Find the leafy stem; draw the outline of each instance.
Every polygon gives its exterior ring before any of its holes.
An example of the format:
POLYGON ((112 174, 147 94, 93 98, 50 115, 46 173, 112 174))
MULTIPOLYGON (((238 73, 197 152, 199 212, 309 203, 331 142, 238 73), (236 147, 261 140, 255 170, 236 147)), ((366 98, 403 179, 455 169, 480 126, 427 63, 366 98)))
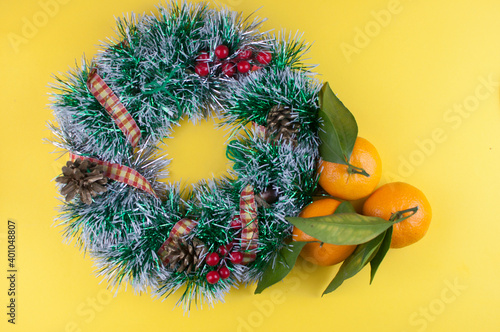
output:
MULTIPOLYGON (((311 242, 327 243, 339 245, 357 245, 355 250, 343 263, 335 276, 323 294, 329 293, 335 290, 346 280, 352 277, 362 270, 369 263, 371 267, 370 284, 390 247, 393 229, 393 225, 413 216, 418 210, 418 206, 393 213, 389 220, 371 216, 366 216, 356 213, 351 203, 345 201, 340 204, 332 215, 308 218, 294 217, 286 217, 286 220, 317 240, 311 242)), ((257 295, 268 287, 283 279, 290 271, 294 265, 302 249, 308 242, 302 242, 292 241, 278 252, 274 259, 267 264, 255 291, 257 295)))
POLYGON ((357 137, 358 129, 356 121, 352 114, 337 97, 330 87, 326 82, 319 94, 320 109, 318 113, 319 121, 322 124, 318 133, 321 141, 319 149, 322 159, 329 162, 343 164, 349 164, 346 162, 350 159, 354 146, 357 137))

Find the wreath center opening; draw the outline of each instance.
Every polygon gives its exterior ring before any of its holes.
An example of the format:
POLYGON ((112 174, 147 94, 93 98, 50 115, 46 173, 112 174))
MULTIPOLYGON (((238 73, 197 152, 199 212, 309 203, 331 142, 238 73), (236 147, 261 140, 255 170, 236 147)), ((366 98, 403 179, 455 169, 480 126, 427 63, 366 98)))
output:
POLYGON ((191 185, 196 183, 204 179, 219 178, 228 174, 230 163, 226 156, 227 141, 231 132, 231 128, 227 125, 221 126, 222 121, 212 117, 199 121, 195 124, 186 117, 179 122, 179 126, 174 127, 170 136, 163 139, 158 146, 158 154, 164 155, 171 161, 167 167, 168 176, 160 181, 170 183, 180 182, 181 188, 186 194, 191 189, 191 185))

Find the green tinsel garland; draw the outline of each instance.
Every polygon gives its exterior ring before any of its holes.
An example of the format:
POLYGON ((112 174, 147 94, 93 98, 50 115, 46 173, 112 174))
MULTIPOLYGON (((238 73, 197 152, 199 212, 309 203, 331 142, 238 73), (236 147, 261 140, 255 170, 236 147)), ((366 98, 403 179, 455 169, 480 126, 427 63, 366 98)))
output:
POLYGON ((113 286, 128 281, 136 290, 145 291, 149 286, 159 296, 167 296, 183 286, 187 286, 180 300, 188 307, 191 301, 205 300, 211 303, 221 299, 231 286, 258 280, 264 268, 282 247, 292 228, 284 217, 295 216, 310 201, 317 184, 318 138, 318 100, 319 83, 312 78, 311 67, 299 61, 308 46, 296 36, 277 36, 260 33, 258 29, 262 21, 243 19, 241 15, 226 9, 212 10, 206 4, 192 5, 184 3, 160 7, 158 15, 138 16, 118 20, 118 39, 104 46, 102 51, 91 63, 84 60, 82 66, 57 79, 52 105, 57 123, 51 125, 55 146, 81 156, 91 157, 131 167, 144 176, 166 200, 160 201, 151 195, 118 182, 111 182, 106 193, 96 197, 91 205, 83 204, 78 197, 61 206, 60 222, 65 228, 65 237, 72 239, 95 259, 98 270, 113 286), (202 181, 194 186, 188 199, 184 201, 180 197, 179 184, 165 185, 158 181, 164 174, 168 160, 153 157, 154 148, 164 138, 170 136, 172 127, 179 124, 181 117, 187 117, 194 121, 210 116, 212 110, 227 123, 239 125, 240 129, 250 121, 264 126, 270 108, 277 104, 289 106, 297 116, 295 121, 301 125, 294 144, 273 141, 259 136, 250 130, 235 134, 228 146, 227 155, 234 164, 229 178, 202 181), (258 207, 259 245, 256 260, 249 265, 230 265, 231 277, 210 285, 204 277, 212 268, 204 264, 196 273, 177 272, 163 266, 156 253, 176 222, 187 216, 198 221, 198 226, 189 234, 189 238, 198 237, 211 252, 235 239, 235 235, 229 226, 231 218, 238 212, 240 191, 249 183, 257 194, 274 184, 280 190, 279 200, 268 207, 258 207), (270 51, 273 61, 260 70, 235 79, 220 77, 214 74, 218 67, 214 66, 209 76, 204 78, 194 73, 194 59, 203 51, 213 52, 216 46, 225 44, 232 50, 247 48, 270 51), (92 64, 98 64, 100 75, 118 96, 138 125, 142 134, 139 151, 134 151, 111 118, 88 90, 86 83, 92 64))

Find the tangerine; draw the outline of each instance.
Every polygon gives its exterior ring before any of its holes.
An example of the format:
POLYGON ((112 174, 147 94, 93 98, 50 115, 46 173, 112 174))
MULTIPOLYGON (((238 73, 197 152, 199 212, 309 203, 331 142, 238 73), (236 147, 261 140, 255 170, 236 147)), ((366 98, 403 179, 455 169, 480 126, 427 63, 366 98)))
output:
MULTIPOLYGON (((300 254, 304 259, 315 264, 323 266, 328 266, 338 264, 350 256, 355 249, 357 245, 338 245, 326 243, 320 243, 320 241, 313 237, 305 233, 296 227, 293 228, 293 239, 296 241, 317 241, 319 242, 309 243, 304 246, 300 254)), ((340 204, 340 202, 331 198, 328 198, 315 201, 304 208, 299 216, 305 218, 332 215, 340 204)))
POLYGON ((391 248, 401 248, 407 246, 416 242, 423 238, 429 227, 432 216, 432 210, 429 202, 423 193, 415 187, 409 184, 401 182, 396 182, 383 185, 367 198, 363 207, 363 214, 370 216, 376 216, 388 220, 397 212, 406 210, 418 207, 417 211, 407 219, 393 225, 393 230, 391 242, 391 248))
POLYGON ((322 161, 319 168, 320 172, 319 184, 329 194, 335 197, 346 200, 356 200, 368 196, 376 187, 380 180, 382 172, 382 166, 381 159, 376 148, 367 140, 361 137, 357 137, 349 162, 352 167, 342 164, 322 161), (368 175, 362 173, 363 169, 368 175))

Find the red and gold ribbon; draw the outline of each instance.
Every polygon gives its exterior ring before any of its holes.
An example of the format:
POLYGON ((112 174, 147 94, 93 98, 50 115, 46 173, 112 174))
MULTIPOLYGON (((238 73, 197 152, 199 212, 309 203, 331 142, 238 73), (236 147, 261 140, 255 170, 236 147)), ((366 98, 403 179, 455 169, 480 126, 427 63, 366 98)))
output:
POLYGON ((134 187, 149 193, 153 195, 158 198, 151 185, 147 179, 143 177, 140 173, 133 169, 123 165, 108 162, 93 158, 83 157, 70 153, 70 159, 74 161, 79 158, 83 160, 83 159, 87 159, 98 164, 103 166, 103 171, 104 175, 108 178, 134 187))
POLYGON ((136 148, 141 136, 141 132, 135 121, 116 95, 98 74, 95 67, 90 73, 87 80, 87 87, 99 103, 103 106, 126 137, 132 146, 136 148))
POLYGON ((240 213, 239 217, 242 223, 241 242, 241 248, 243 255, 243 264, 250 263, 256 259, 256 255, 255 251, 258 247, 258 239, 259 235, 258 230, 257 208, 255 200, 253 186, 248 184, 242 191, 240 195, 240 213))

